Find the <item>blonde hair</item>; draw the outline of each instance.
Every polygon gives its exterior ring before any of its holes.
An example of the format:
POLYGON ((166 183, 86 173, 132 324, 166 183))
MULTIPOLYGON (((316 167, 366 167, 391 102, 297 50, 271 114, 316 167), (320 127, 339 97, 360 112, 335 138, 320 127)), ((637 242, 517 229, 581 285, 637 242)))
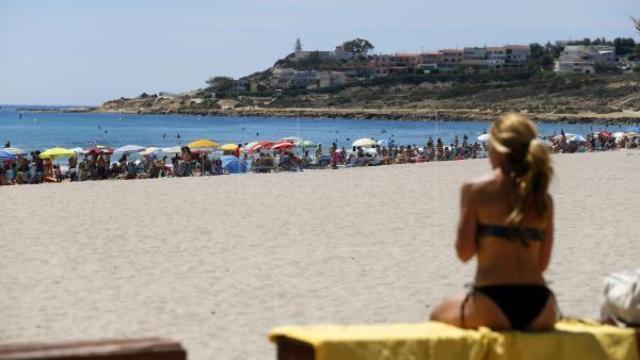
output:
POLYGON ((489 142, 493 150, 505 156, 506 163, 503 169, 513 183, 515 190, 512 195, 513 209, 505 222, 509 225, 519 225, 522 221, 527 210, 533 205, 536 215, 542 218, 546 215, 549 207, 547 192, 553 171, 550 162, 548 147, 537 139, 537 131, 533 122, 521 114, 507 114, 492 123, 490 130, 490 138, 489 142))

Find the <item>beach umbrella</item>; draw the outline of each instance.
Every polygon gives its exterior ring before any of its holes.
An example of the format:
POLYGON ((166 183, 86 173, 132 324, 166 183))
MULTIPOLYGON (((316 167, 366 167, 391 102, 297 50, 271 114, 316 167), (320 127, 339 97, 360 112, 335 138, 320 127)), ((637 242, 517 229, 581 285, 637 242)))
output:
POLYGON ((489 141, 490 137, 490 134, 483 134, 479 136, 478 136, 477 140, 482 142, 486 142, 489 141))
POLYGON ((84 152, 84 151, 81 147, 78 147, 70 149, 71 150, 78 154, 83 154, 84 152))
POLYGON ((97 145, 91 149, 85 150, 84 154, 111 154, 113 153, 113 149, 101 145, 97 145))
POLYGON ((296 146, 294 143, 288 142, 280 142, 275 144, 270 148, 273 150, 281 150, 290 149, 296 146))
POLYGON ((227 144, 225 144, 220 147, 220 150, 227 151, 235 151, 238 149, 238 145, 237 144, 229 143, 227 144))
POLYGON ((298 145, 304 141, 301 137, 293 136, 288 136, 290 137, 285 137, 278 141, 281 142, 288 142, 298 145))
POLYGON ((382 140, 378 140, 378 142, 377 142, 379 146, 385 147, 389 146, 389 140, 385 139, 380 139, 382 140))
POLYGON ((258 149, 265 148, 263 149, 267 149, 272 148, 270 147, 274 145, 274 143, 269 141, 264 140, 262 141, 258 141, 251 145, 253 146, 248 147, 248 151, 251 153, 258 149))
POLYGON ((211 140, 205 139, 201 139, 192 142, 187 145, 190 149, 209 148, 215 148, 219 147, 219 144, 211 140))
POLYGON ((611 132, 605 131, 597 131, 599 132, 594 132, 594 135, 599 137, 607 139, 611 138, 612 134, 611 132))
POLYGON ((146 149, 147 148, 137 145, 126 145, 124 146, 123 146, 114 150, 114 153, 123 153, 140 152, 146 149))
POLYGON ((309 140, 304 140, 296 145, 302 148, 306 148, 317 147, 317 144, 309 140))
POLYGON ((362 138, 357 140, 352 143, 352 146, 359 147, 370 147, 378 145, 377 141, 374 140, 369 138, 362 138))
POLYGON ((162 149, 155 147, 149 147, 139 153, 142 156, 148 156, 154 154, 160 153, 162 150, 162 149))
POLYGON ((71 157, 76 155, 76 154, 73 150, 59 147, 55 147, 46 150, 39 155, 41 159, 53 159, 59 157, 71 157))
POLYGON ((0 161, 8 161, 6 160, 12 161, 16 160, 16 155, 3 149, 0 149, 0 161))
POLYGON ((174 147, 170 147, 162 148, 161 151, 162 153, 171 154, 177 154, 182 152, 182 150, 180 146, 172 146, 174 147))
POLYGON ((247 171, 247 166, 245 162, 241 161, 236 157, 231 155, 224 155, 220 157, 222 164, 223 169, 230 173, 242 173, 247 171))
POLYGON ((23 155, 25 154, 24 150, 18 148, 11 147, 7 148, 3 148, 1 149, 7 152, 11 153, 15 155, 23 155))
POLYGON ((586 142, 586 140, 582 135, 576 134, 567 134, 567 140, 570 142, 586 142))
POLYGON ((636 126, 637 127, 631 127, 626 129, 626 132, 635 133, 640 133, 640 127, 636 126))

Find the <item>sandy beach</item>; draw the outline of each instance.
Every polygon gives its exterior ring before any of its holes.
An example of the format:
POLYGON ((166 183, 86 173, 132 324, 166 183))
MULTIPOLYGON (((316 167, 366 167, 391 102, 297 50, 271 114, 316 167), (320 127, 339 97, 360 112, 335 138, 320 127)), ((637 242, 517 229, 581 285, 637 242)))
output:
MULTIPOLYGON (((475 263, 461 264, 454 255, 453 242, 458 211, 458 190, 462 181, 489 171, 487 159, 297 173, 72 183, 26 186, 0 187, 3 209, 0 273, 0 339, 1 343, 152 336, 167 336, 183 342, 191 359, 275 359, 275 348, 265 336, 272 327, 288 324, 333 323, 416 322, 424 320, 437 301, 447 294, 463 291, 463 286, 472 280, 475 263)), ((568 316, 597 317, 604 273, 638 266, 640 229, 638 222, 640 151, 553 155, 556 174, 552 187, 556 205, 556 245, 547 277, 557 295, 562 312, 568 316)))

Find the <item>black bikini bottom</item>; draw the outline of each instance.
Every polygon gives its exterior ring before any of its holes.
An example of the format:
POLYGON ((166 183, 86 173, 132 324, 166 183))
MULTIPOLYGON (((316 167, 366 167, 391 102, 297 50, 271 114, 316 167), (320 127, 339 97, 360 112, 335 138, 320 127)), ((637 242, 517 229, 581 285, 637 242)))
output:
POLYGON ((532 284, 516 284, 512 285, 498 285, 474 286, 472 290, 465 299, 461 307, 461 318, 462 326, 464 326, 464 307, 469 297, 475 293, 479 293, 484 295, 493 301, 509 321, 512 329, 517 330, 526 330, 529 326, 543 310, 549 298, 554 295, 549 288, 544 285, 532 284))

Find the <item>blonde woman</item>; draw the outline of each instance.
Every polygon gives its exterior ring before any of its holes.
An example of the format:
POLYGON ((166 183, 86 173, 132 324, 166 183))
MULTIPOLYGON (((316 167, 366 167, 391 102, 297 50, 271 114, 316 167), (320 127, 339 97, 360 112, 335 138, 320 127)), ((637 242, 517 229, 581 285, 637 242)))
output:
POLYGON ((431 315, 431 319, 466 328, 485 326, 498 330, 544 330, 552 328, 556 319, 556 307, 554 295, 546 285, 542 274, 548 268, 553 242, 553 202, 547 191, 552 174, 547 147, 538 140, 535 125, 525 117, 511 113, 494 122, 490 131, 489 156, 493 171, 488 175, 463 184, 461 191, 461 210, 456 243, 457 255, 464 263, 477 256, 477 270, 473 288, 467 295, 451 298, 436 307, 431 315))

